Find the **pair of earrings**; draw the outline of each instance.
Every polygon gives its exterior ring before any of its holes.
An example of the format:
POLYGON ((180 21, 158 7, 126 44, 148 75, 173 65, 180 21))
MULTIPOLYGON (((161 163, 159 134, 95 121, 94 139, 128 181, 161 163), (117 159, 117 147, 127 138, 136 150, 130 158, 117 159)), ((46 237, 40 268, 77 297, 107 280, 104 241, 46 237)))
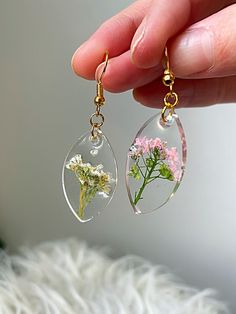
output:
MULTIPOLYGON (((170 68, 167 48, 165 48, 165 68, 162 81, 165 86, 169 87, 169 91, 164 98, 164 105, 162 111, 152 117, 141 127, 129 149, 127 156, 126 173, 126 182, 127 190, 130 202, 136 214, 151 212, 161 207, 172 197, 179 186, 183 176, 186 160, 186 142, 183 127, 175 111, 175 108, 179 101, 178 96, 173 90, 173 86, 175 78, 173 73, 170 68)), ((73 213, 79 221, 84 222, 90 221, 95 215, 99 214, 110 202, 114 194, 117 183, 117 165, 115 157, 110 144, 107 138, 101 130, 104 123, 104 116, 101 112, 101 109, 105 103, 102 80, 106 70, 108 62, 108 53, 106 53, 104 69, 97 81, 97 93, 94 101, 96 109, 90 118, 91 130, 80 137, 70 150, 66 157, 63 167, 62 179, 63 183, 63 190, 68 204, 73 213)))

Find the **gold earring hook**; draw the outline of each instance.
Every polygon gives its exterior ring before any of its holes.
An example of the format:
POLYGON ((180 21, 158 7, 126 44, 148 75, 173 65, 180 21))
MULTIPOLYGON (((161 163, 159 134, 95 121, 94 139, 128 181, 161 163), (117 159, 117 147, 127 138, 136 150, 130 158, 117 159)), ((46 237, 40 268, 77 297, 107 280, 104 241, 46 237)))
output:
POLYGON ((165 60, 165 68, 170 71, 170 64, 169 59, 167 46, 165 46, 164 54, 165 60))
POLYGON ((97 80, 97 91, 95 99, 94 98, 95 105, 100 105, 98 106, 104 105, 105 100, 103 92, 103 85, 102 80, 107 68, 109 57, 108 51, 106 51, 105 54, 105 63, 102 72, 100 76, 97 80))
POLYGON ((105 63, 102 72, 100 76, 97 80, 96 89, 96 95, 94 99, 95 107, 96 105, 96 110, 94 114, 90 117, 90 123, 92 127, 91 131, 91 135, 93 139, 96 139, 98 135, 98 132, 103 125, 104 123, 104 117, 102 113, 100 112, 101 106, 105 105, 105 98, 103 92, 103 85, 102 80, 107 68, 109 56, 108 51, 106 51, 105 54, 105 63))
POLYGON ((164 85, 170 87, 170 91, 172 92, 172 90, 175 78, 174 74, 170 68, 170 63, 168 53, 167 46, 165 46, 164 55, 163 66, 164 64, 164 75, 162 80, 164 85))
POLYGON ((109 58, 109 54, 107 50, 105 53, 105 61, 104 59, 105 64, 101 74, 97 81, 98 83, 102 83, 102 80, 107 68, 109 58))
POLYGON ((170 63, 168 53, 167 46, 165 46, 164 55, 163 66, 164 64, 164 74, 162 78, 162 81, 165 86, 169 87, 170 91, 165 95, 164 100, 164 106, 162 110, 162 119, 164 123, 166 123, 168 119, 172 120, 172 116, 174 113, 174 109, 175 107, 178 103, 179 99, 177 94, 173 91, 173 87, 175 79, 175 78, 174 74, 170 68, 170 63), (168 112, 167 116, 166 117, 166 112, 168 112))

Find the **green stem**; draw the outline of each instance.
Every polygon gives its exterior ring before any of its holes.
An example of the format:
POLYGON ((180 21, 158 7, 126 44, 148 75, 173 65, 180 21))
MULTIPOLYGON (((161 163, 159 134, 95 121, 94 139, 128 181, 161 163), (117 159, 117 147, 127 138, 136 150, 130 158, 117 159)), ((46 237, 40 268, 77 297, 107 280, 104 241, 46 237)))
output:
POLYGON ((145 166, 146 167, 144 176, 146 177, 148 169, 148 167, 147 166, 144 158, 142 154, 141 157, 145 166))
POLYGON ((135 200, 134 198, 133 204, 136 205, 141 198, 142 196, 143 191, 147 183, 146 184, 146 179, 144 179, 143 183, 140 189, 139 188, 139 192, 135 195, 135 200))
POLYGON ((142 186, 140 187, 139 191, 135 197, 134 201, 133 202, 133 203, 135 206, 142 197, 142 194, 147 184, 148 184, 151 177, 152 173, 156 166, 157 160, 155 157, 155 161, 150 169, 147 174, 147 176, 145 175, 142 186))
POLYGON ((78 212, 79 217, 82 218, 84 217, 85 200, 85 194, 86 190, 84 186, 80 184, 80 202, 78 212))
POLYGON ((139 165, 139 159, 136 164, 136 165, 138 168, 143 178, 145 178, 145 175, 144 175, 142 170, 140 166, 139 165))
POLYGON ((166 178, 162 176, 158 175, 159 176, 151 177, 148 183, 150 183, 158 178, 165 180, 171 180, 168 178, 166 178))

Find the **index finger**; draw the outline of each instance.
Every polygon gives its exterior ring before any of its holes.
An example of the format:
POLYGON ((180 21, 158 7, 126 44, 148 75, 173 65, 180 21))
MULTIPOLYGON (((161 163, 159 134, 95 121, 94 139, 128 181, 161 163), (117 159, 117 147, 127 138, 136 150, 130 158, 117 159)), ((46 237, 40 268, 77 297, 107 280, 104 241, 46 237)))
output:
POLYGON ((103 61, 105 51, 109 51, 109 58, 115 57, 128 50, 129 50, 132 39, 138 27, 150 6, 151 0, 144 1, 140 0, 135 2, 127 8, 111 18, 101 25, 97 31, 81 46, 78 49, 74 54, 72 58, 72 68, 76 74, 87 79, 94 79, 97 66, 103 61))

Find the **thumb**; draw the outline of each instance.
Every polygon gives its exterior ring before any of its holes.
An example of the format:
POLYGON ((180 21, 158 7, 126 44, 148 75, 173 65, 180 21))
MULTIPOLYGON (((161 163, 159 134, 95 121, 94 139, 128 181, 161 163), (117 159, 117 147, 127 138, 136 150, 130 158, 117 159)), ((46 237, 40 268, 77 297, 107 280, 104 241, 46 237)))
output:
POLYGON ((236 34, 236 23, 235 19, 236 11, 236 5, 232 5, 193 25, 183 33, 174 39, 171 44, 170 42, 169 51, 171 62, 171 66, 176 76, 183 78, 206 78, 227 76, 236 75, 236 56, 235 52, 236 48, 236 44, 235 40, 236 34))

